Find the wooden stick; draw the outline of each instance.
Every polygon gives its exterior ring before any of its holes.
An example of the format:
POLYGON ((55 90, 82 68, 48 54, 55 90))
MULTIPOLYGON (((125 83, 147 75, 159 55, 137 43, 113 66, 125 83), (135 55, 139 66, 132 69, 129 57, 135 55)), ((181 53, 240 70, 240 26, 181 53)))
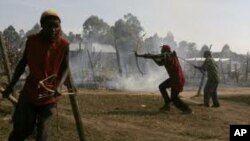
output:
POLYGON ((97 84, 97 83, 95 79, 95 74, 94 67, 91 56, 90 57, 90 53, 88 49, 87 48, 87 53, 88 55, 91 68, 93 80, 96 86, 97 84))
POLYGON ((199 86, 197 93, 197 96, 200 96, 201 95, 201 91, 204 83, 205 75, 203 72, 202 75, 199 86))
POLYGON ((70 102, 72 107, 73 114, 75 119, 77 129, 80 140, 81 141, 86 141, 86 138, 85 137, 83 125, 80 112, 79 110, 79 106, 77 100, 76 94, 72 95, 69 95, 70 102))
MULTIPOLYGON (((7 53, 6 48, 4 42, 4 40, 2 34, 0 34, 0 47, 2 54, 3 52, 3 57, 5 69, 7 75, 8 81, 9 83, 11 80, 11 72, 10 63, 7 53)), ((14 106, 17 104, 17 99, 11 95, 7 98, 14 106)), ((14 94, 13 92, 12 94, 14 94)), ((3 92, 3 89, 2 90, 3 92)))
MULTIPOLYGON (((54 96, 55 95, 55 91, 54 93, 47 94, 43 94, 39 95, 38 99, 41 99, 47 97, 54 96)), ((63 96, 69 95, 73 95, 76 93, 70 92, 64 92, 59 95, 58 96, 62 95, 63 96)))
POLYGON ((0 34, 0 47, 1 51, 3 54, 4 65, 6 74, 7 74, 8 82, 10 82, 11 78, 11 72, 10 63, 7 53, 4 40, 2 34, 0 34))
POLYGON ((77 99, 77 90, 76 92, 75 87, 73 83, 73 80, 70 69, 68 66, 66 72, 65 71, 62 77, 62 80, 59 85, 59 88, 62 84, 66 84, 68 91, 72 91, 74 92, 71 92, 75 94, 70 94, 69 97, 73 113, 75 121, 76 126, 78 133, 80 141, 86 141, 85 135, 84 132, 83 124, 80 111, 79 112, 79 107, 77 99))

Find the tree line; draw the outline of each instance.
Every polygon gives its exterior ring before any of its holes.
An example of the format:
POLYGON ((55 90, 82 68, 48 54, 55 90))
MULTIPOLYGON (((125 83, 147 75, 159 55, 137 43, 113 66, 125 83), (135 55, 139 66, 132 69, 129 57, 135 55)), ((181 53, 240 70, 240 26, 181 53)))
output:
MULTIPOLYGON (((197 49, 197 44, 194 42, 185 41, 185 40, 178 42, 176 41, 172 32, 168 32, 165 37, 159 37, 156 33, 153 35, 146 38, 142 35, 145 35, 144 29, 141 24, 137 17, 130 13, 123 15, 123 17, 117 20, 114 25, 110 25, 102 19, 100 17, 92 15, 83 22, 82 27, 82 34, 74 34, 73 32, 63 33, 66 38, 71 42, 87 42, 90 44, 96 43, 109 45, 113 46, 116 52, 117 59, 117 63, 119 67, 119 73, 122 74, 122 58, 128 61, 132 61, 130 55, 133 51, 137 51, 139 53, 159 53, 160 49, 159 46, 163 44, 167 44, 171 46, 178 54, 180 56, 184 58, 197 57, 202 57, 205 50, 209 50, 209 46, 205 44, 200 48, 202 49, 197 49)), ((1 31, 8 45, 9 54, 15 57, 10 57, 13 64, 15 64, 11 66, 14 66, 24 47, 24 44, 27 36, 40 31, 41 29, 40 25, 37 22, 33 27, 33 28, 26 32, 21 29, 18 33, 12 25, 1 31)), ((234 53, 230 50, 230 46, 226 43, 222 48, 220 53, 220 57, 231 57, 232 54, 237 55, 234 53)))

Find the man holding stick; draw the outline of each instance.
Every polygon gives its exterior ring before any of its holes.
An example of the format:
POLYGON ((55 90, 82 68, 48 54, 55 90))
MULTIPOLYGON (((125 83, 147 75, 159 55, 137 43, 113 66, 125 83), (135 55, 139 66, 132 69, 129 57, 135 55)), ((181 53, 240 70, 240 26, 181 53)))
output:
POLYGON ((184 103, 179 97, 179 93, 183 91, 183 88, 185 81, 184 75, 180 65, 175 51, 172 52, 170 46, 166 45, 163 45, 161 50, 161 54, 145 54, 139 55, 136 53, 134 54, 138 57, 140 57, 152 59, 160 66, 164 66, 169 74, 169 78, 167 79, 159 85, 159 89, 161 93, 165 103, 163 107, 160 108, 160 111, 169 111, 170 109, 170 104, 172 100, 173 104, 185 114, 189 114, 193 112, 192 111, 187 104, 184 103), (171 88, 171 100, 168 95, 167 88, 171 88))
POLYGON ((14 113, 13 120, 13 129, 9 137, 8 141, 22 141, 32 134, 32 132, 36 126, 37 132, 36 141, 47 141, 48 133, 48 122, 53 114, 54 109, 59 99, 59 86, 65 82, 65 83, 69 89, 75 90, 74 85, 73 87, 69 73, 69 42, 62 37, 61 30, 61 19, 55 11, 51 10, 47 10, 42 13, 40 20, 40 22, 42 29, 39 33, 29 36, 26 42, 26 45, 24 53, 15 70, 13 77, 11 81, 3 93, 3 97, 8 98, 20 76, 24 73, 26 66, 28 66, 30 72, 26 80, 24 87, 20 93, 19 99, 14 113), (40 95, 48 95, 44 97, 40 95), (54 94, 50 93, 54 92, 54 94), (54 91, 47 91, 52 90, 54 91))
POLYGON ((217 96, 217 89, 219 81, 218 71, 218 67, 216 63, 212 57, 212 56, 210 51, 205 51, 204 54, 205 61, 204 62, 202 65, 203 66, 193 66, 196 68, 202 71, 203 72, 207 71, 208 78, 206 84, 204 88, 204 106, 206 107, 210 107, 210 103, 209 101, 211 96, 213 103, 212 107, 216 108, 221 106, 220 105, 217 96))

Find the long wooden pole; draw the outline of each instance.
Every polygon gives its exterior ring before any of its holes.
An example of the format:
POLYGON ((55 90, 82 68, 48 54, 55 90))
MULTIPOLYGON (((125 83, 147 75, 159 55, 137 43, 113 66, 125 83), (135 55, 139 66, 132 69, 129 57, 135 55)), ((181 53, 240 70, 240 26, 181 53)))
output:
MULTIPOLYGON (((73 92, 76 94, 70 95, 69 96, 69 97, 73 113, 75 121, 76 126, 78 133, 80 141, 86 141, 85 134, 84 135, 84 131, 81 115, 79 110, 79 106, 77 100, 77 93, 74 89, 73 92)), ((73 80, 71 72, 69 68, 68 67, 66 74, 65 72, 63 76, 62 77, 62 81, 60 82, 64 83, 69 83, 66 85, 68 89, 69 90, 73 88, 75 88, 73 82, 73 80)), ((60 83, 59 86, 63 85, 60 83)))
MULTIPOLYGON (((3 55, 3 60, 5 71, 7 75, 7 78, 8 84, 11 80, 11 72, 10 63, 7 53, 5 44, 2 34, 0 34, 0 49, 3 55)), ((13 97, 14 93, 13 91, 12 95, 9 96, 8 100, 15 106, 17 102, 17 100, 14 96, 13 97)))
POLYGON ((201 96, 201 92, 203 85, 205 77, 205 73, 202 73, 202 75, 199 86, 197 93, 196 97, 197 96, 201 96))
POLYGON ((95 84, 96 86, 97 84, 97 83, 95 79, 94 64, 93 66, 92 58, 91 58, 89 50, 87 48, 87 52, 90 64, 92 73, 93 80, 95 84))
POLYGON ((79 108, 77 100, 77 96, 76 94, 74 95, 69 95, 69 97, 73 113, 75 120, 78 133, 80 141, 86 141, 86 138, 85 137, 83 125, 80 112, 79 113, 79 108))
POLYGON ((5 70, 7 75, 7 79, 9 83, 11 79, 11 72, 10 63, 7 53, 4 40, 2 34, 0 34, 0 39, 1 37, 0 44, 1 51, 3 55, 3 59, 5 70))
POLYGON ((115 38, 114 43, 115 51, 116 53, 117 63, 119 75, 122 76, 123 75, 123 71, 121 65, 121 63, 120 58, 121 60, 120 54, 117 43, 117 41, 115 38))

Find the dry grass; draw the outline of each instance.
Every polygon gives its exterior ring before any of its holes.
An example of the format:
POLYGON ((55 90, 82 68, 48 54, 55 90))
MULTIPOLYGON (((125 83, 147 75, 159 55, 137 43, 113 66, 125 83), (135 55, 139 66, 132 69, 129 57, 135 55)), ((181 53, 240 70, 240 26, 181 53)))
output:
MULTIPOLYGON (((192 101, 187 101, 195 113, 191 115, 182 115, 179 110, 173 107, 169 113, 164 113, 158 112, 158 108, 162 105, 163 102, 158 92, 141 92, 119 91, 93 90, 82 90, 79 92, 78 99, 80 109, 82 116, 86 137, 88 141, 224 141, 229 140, 229 124, 250 124, 250 109, 249 105, 250 99, 249 89, 238 89, 238 91, 233 91, 230 89, 220 89, 220 95, 221 107, 216 109, 212 108, 205 108, 191 102, 192 101), (240 95, 240 91, 245 94, 235 97, 235 95, 240 95)), ((60 102, 58 106, 58 116, 54 116, 51 126, 50 141, 75 141, 79 140, 75 126, 69 101, 67 97, 64 97, 60 102)), ((7 101, 1 102, 0 113, 0 140, 5 141, 11 128, 11 124, 3 118, 12 111, 11 106, 7 101)), ((195 91, 190 90, 181 94, 185 99, 189 99, 191 95, 195 94, 195 91)), ((197 102, 202 102, 202 97, 191 99, 197 102)))

